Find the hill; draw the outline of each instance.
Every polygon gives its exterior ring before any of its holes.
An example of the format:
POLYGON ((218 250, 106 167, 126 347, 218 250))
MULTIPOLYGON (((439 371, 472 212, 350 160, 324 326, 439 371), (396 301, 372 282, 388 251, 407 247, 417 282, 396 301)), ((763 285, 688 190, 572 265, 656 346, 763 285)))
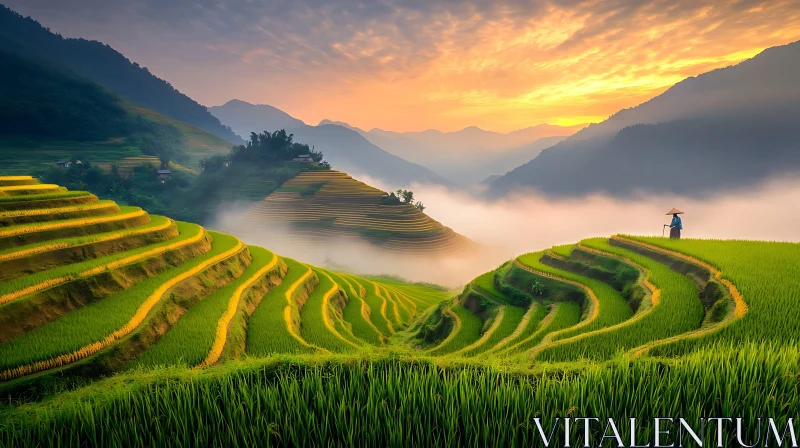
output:
MULTIPOLYGON (((635 410, 639 425, 620 430, 623 439, 652 440, 654 418, 678 415, 690 424, 704 444, 716 446, 715 431, 698 430, 707 415, 769 415, 783 429, 788 411, 800 407, 797 389, 800 318, 792 311, 799 297, 792 280, 800 270, 800 248, 795 243, 683 240, 621 236, 593 239, 521 256, 474 280, 457 296, 427 286, 356 276, 307 265, 195 225, 162 218, 22 176, 0 178, 0 391, 4 398, 0 441, 5 447, 53 443, 119 445, 186 444, 200 439, 211 445, 252 442, 307 445, 321 439, 367 445, 402 439, 404 444, 472 445, 496 442, 506 445, 535 445, 542 435, 527 423, 540 415, 549 428, 555 415, 567 409, 577 417, 626 418, 635 410)), ((757 419, 744 419, 742 428, 756 435, 757 419)), ((588 437, 596 445, 604 431, 598 423, 588 437)))
POLYGON ((382 149, 371 143, 356 131, 345 127, 329 124, 310 126, 269 105, 256 105, 233 99, 224 105, 209 108, 221 121, 245 135, 255 132, 271 131, 283 129, 292 134, 298 141, 302 141, 323 152, 330 163, 340 169, 348 172, 366 174, 387 183, 406 187, 414 183, 429 183, 446 185, 450 183, 436 173, 425 167, 407 161, 382 149))
POLYGON ((214 135, 230 143, 242 143, 242 139, 224 126, 202 106, 138 64, 131 61, 108 45, 95 41, 65 38, 50 31, 31 18, 25 18, 0 4, 0 50, 17 53, 73 71, 80 76, 91 80, 131 102, 138 104, 181 122, 185 122, 214 135))
POLYGON ((389 205, 384 197, 387 193, 356 180, 344 172, 331 170, 327 171, 304 171, 285 183, 262 201, 251 207, 240 217, 236 218, 235 227, 241 232, 257 234, 273 227, 288 227, 293 238, 292 243, 300 245, 315 245, 350 238, 366 242, 383 249, 400 252, 425 254, 446 253, 456 253, 474 248, 474 243, 429 217, 413 205, 399 203, 389 205))
POLYGON ((120 163, 124 160, 144 156, 163 157, 199 170, 199 160, 214 154, 227 153, 232 145, 213 135, 140 106, 129 103, 95 83, 59 66, 0 50, 0 142, 4 157, 0 172, 7 174, 28 173, 52 166, 58 161, 76 158, 95 163, 120 163))
POLYGON ((543 152, 535 159, 515 169, 493 183, 493 194, 497 196, 521 187, 532 187, 552 195, 580 195, 592 192, 605 192, 615 195, 631 195, 642 191, 670 193, 698 196, 733 189, 744 189, 774 176, 787 175, 800 169, 800 158, 797 143, 800 137, 796 123, 800 116, 800 88, 795 81, 800 74, 800 41, 785 46, 770 48, 751 59, 734 66, 716 70, 680 82, 662 94, 637 107, 620 111, 602 123, 590 126, 543 152))

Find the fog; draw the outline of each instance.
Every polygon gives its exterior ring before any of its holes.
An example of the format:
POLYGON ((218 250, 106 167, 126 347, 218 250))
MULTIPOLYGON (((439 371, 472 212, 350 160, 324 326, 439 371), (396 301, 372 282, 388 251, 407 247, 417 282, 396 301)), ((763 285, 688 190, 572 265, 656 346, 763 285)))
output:
MULTIPOLYGON (((338 238, 320 243, 297 237, 286 227, 256 223, 241 214, 249 204, 239 204, 220 211, 213 227, 238 235, 248 243, 262 246, 281 254, 309 263, 362 274, 392 273, 416 281, 427 281, 456 287, 518 254, 545 249, 554 245, 573 243, 585 238, 619 233, 661 236, 663 227, 672 218, 664 214, 673 207, 683 210, 683 238, 746 239, 800 241, 800 179, 780 179, 747 190, 701 199, 659 195, 641 195, 635 199, 623 200, 601 195, 570 199, 549 199, 533 191, 512 195, 496 202, 488 202, 468 193, 452 191, 440 186, 422 185, 407 185, 424 204, 428 215, 480 244, 482 248, 469 255, 422 257, 386 252, 359 240, 338 238)), ((388 192, 396 189, 368 176, 353 175, 358 179, 388 192)))

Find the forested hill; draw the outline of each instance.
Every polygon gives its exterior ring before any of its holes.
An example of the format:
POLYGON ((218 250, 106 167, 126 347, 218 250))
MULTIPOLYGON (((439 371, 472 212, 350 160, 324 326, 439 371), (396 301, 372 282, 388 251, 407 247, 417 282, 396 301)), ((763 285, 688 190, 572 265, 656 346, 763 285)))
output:
POLYGON ((128 100, 180 121, 188 123, 233 143, 244 142, 231 129, 223 125, 201 105, 180 92, 167 82, 157 77, 109 46, 100 42, 81 39, 64 38, 57 34, 53 33, 31 18, 26 18, 0 4, 0 49, 47 61, 69 69, 82 76, 94 81, 128 100))
POLYGON ((40 139, 58 139, 76 141, 98 141, 125 135, 148 125, 145 121, 129 114, 120 104, 119 98, 92 82, 51 67, 47 67, 16 55, 0 50, 0 116, 0 135, 7 137, 26 137, 35 136, 40 139))

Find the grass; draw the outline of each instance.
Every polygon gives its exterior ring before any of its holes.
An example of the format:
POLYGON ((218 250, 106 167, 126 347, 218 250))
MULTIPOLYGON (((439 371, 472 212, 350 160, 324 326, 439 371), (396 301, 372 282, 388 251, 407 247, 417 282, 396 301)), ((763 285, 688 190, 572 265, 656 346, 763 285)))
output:
POLYGON ((99 201, 92 203, 82 204, 46 209, 31 209, 0 212, 0 227, 4 226, 21 225, 42 222, 79 218, 86 218, 117 213, 121 210, 114 201, 99 201))
POLYGON ((340 335, 334 326, 332 315, 336 315, 331 302, 332 296, 338 293, 338 287, 324 271, 313 269, 320 282, 311 294, 300 313, 301 325, 301 336, 309 343, 323 348, 332 352, 350 352, 356 350, 357 346, 340 335))
POLYGON ((479 355, 493 349, 499 343, 511 335, 517 329, 526 313, 527 309, 508 305, 502 307, 503 312, 501 320, 495 329, 482 341, 480 345, 474 347, 468 350, 464 350, 459 353, 460 356, 467 357, 479 355))
POLYGON ((366 290, 366 294, 363 299, 370 309, 370 319, 372 323, 383 335, 387 337, 395 333, 394 328, 387 318, 386 311, 388 304, 384 298, 376 294, 376 286, 374 282, 359 277, 351 276, 350 278, 366 290))
POLYGON ((537 331, 542 321, 548 314, 548 307, 536 302, 532 302, 520 321, 517 327, 507 338, 497 342, 495 346, 490 349, 490 352, 500 352, 521 342, 527 339, 537 331))
POLYGON ((574 302, 567 301, 554 303, 548 315, 543 318, 536 331, 526 338, 509 346, 499 353, 507 355, 524 353, 534 348, 547 338, 548 335, 567 329, 576 325, 580 322, 581 312, 580 306, 574 302))
POLYGON ((496 289, 494 282, 494 277, 495 271, 491 271, 481 275, 477 277, 473 280, 473 284, 483 291, 487 293, 493 297, 503 302, 507 301, 506 297, 502 293, 496 289))
MULTIPOLYGON (((278 353, 293 354, 316 352, 318 350, 289 330, 290 323, 286 321, 285 311, 293 299, 286 295, 291 292, 292 286, 297 284, 310 269, 301 263, 288 258, 282 258, 288 268, 287 272, 280 285, 273 289, 265 296, 248 321, 246 344, 246 353, 251 356, 266 356, 278 353)), ((295 306, 294 313, 298 313, 295 306)))
POLYGON ((87 277, 114 270, 119 267, 145 260, 150 257, 159 256, 165 252, 192 244, 202 238, 204 234, 203 228, 197 225, 177 222, 179 233, 177 237, 157 244, 153 244, 108 256, 68 265, 45 271, 39 272, 20 278, 0 283, 0 305, 26 296, 34 293, 78 278, 87 277))
MULTIPOLYGON (((181 278, 181 274, 190 273, 232 250, 241 244, 235 237, 215 233, 212 249, 208 252, 176 267, 167 270, 118 293, 79 308, 45 325, 32 330, 20 336, 0 345, 0 372, 6 372, 11 369, 53 359, 62 356, 78 352, 99 342, 107 341, 109 337, 122 333, 112 339, 118 339, 133 330, 160 301, 167 291, 164 287, 181 278)), ((90 352, 95 352, 100 350, 91 348, 90 352)))
POLYGON ((349 299, 347 304, 342 311, 342 317, 344 321, 350 324, 350 329, 355 337, 374 345, 382 345, 381 334, 369 319, 372 311, 369 307, 363 300, 361 296, 362 287, 346 276, 326 271, 336 283, 340 285, 349 299))
POLYGON ((0 210, 4 211, 8 211, 30 209, 49 208, 71 204, 94 202, 98 200, 97 196, 84 191, 68 191, 63 192, 35 195, 8 197, 4 197, 0 196, 0 210))
POLYGON ((456 352, 470 345, 475 342, 481 337, 481 333, 483 326, 482 320, 462 306, 456 304, 451 307, 452 312, 457 316, 460 325, 455 328, 456 333, 450 338, 446 340, 440 345, 434 348, 427 353, 431 356, 440 356, 456 352))
POLYGON ((717 332, 698 339, 687 340, 658 350, 661 354, 678 355, 722 341, 731 344, 742 344, 752 341, 772 341, 777 344, 790 344, 796 342, 800 331, 800 321, 797 317, 797 306, 800 301, 800 291, 797 287, 796 279, 800 278, 800 245, 793 243, 682 239, 631 237, 636 240, 688 255, 717 267, 722 272, 722 278, 729 280, 738 288, 750 309, 742 318, 717 332))
POLYGON ((119 213, 97 217, 81 218, 47 222, 16 225, 0 229, 0 250, 64 237, 88 235, 94 233, 122 229, 144 224, 150 219, 146 212, 136 207, 130 207, 122 206, 119 213))
POLYGON ((182 315, 176 324, 153 345, 138 357, 137 364, 150 366, 175 364, 187 366, 195 366, 201 364, 208 356, 217 338, 217 324, 229 308, 229 303, 239 289, 257 276, 264 276, 262 270, 274 266, 276 259, 274 254, 262 248, 253 247, 248 249, 252 257, 252 261, 245 271, 235 280, 199 301, 182 315))
MULTIPOLYGON (((647 360, 631 363, 621 360, 604 366, 589 366, 565 376, 542 373, 511 373, 477 365, 444 367, 431 361, 376 358, 321 358, 254 361, 211 371, 161 370, 136 372, 101 382, 87 390, 72 393, 61 399, 12 410, 3 415, 6 424, 0 430, 0 443, 8 446, 61 444, 66 445, 138 446, 193 445, 199 441, 208 446, 313 446, 323 439, 334 445, 379 446, 539 446, 540 437, 530 423, 538 416, 548 428, 556 414, 578 417, 628 416, 635 409, 638 440, 653 440, 655 417, 680 416, 690 422, 716 415, 742 416, 746 434, 756 434, 756 416, 775 416, 783 427, 790 409, 800 409, 800 394, 795 380, 800 372, 800 351, 796 345, 775 349, 768 345, 748 344, 736 349, 722 347, 703 351, 678 362, 647 360)), ((706 431, 704 446, 716 446, 715 431, 706 431)), ((592 432, 592 446, 599 444, 603 426, 592 432)), ((619 426, 623 440, 630 440, 629 424, 619 426)), ((578 428, 572 439, 573 446, 583 442, 578 428)), ((722 440, 723 446, 733 446, 735 442, 722 440)))
POLYGON ((557 361, 585 358, 600 360, 610 358, 622 351, 626 351, 649 342, 690 331, 700 327, 704 314, 695 285, 689 278, 646 256, 608 244, 607 239, 598 238, 581 241, 587 247, 616 255, 629 259, 650 271, 650 282, 660 290, 660 303, 652 307, 650 312, 640 315, 634 320, 594 333, 587 333, 584 337, 546 349, 538 355, 539 359, 557 361))
POLYGON ((594 279, 546 265, 540 261, 542 253, 538 252, 518 257, 519 262, 526 266, 538 271, 583 285, 594 293, 598 302, 596 311, 596 315, 592 316, 591 311, 588 318, 581 325, 569 330, 562 330, 555 339, 564 339, 578 334, 613 325, 626 320, 632 316, 632 311, 619 292, 609 285, 594 279))
POLYGON ((131 236, 143 234, 165 229, 173 225, 172 221, 165 217, 157 215, 150 215, 151 219, 149 223, 136 227, 119 231, 107 232, 77 237, 60 239, 42 242, 0 251, 0 261, 16 258, 24 257, 50 251, 69 247, 82 246, 115 240, 120 240, 131 236))

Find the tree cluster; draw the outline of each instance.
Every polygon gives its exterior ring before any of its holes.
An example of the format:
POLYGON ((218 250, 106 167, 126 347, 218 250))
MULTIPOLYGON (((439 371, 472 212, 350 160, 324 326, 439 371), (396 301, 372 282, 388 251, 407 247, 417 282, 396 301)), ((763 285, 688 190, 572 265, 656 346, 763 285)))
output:
POLYGON ((426 208, 421 201, 414 202, 414 195, 413 191, 401 189, 398 189, 382 199, 382 203, 385 205, 398 205, 405 204, 412 205, 422 211, 426 208))
POLYGON ((325 169, 330 169, 330 164, 323 160, 323 154, 311 148, 306 144, 298 143, 293 140, 293 134, 288 134, 284 129, 272 132, 251 133, 249 140, 243 145, 235 146, 228 155, 214 155, 201 161, 201 168, 204 173, 210 173, 215 172, 225 167, 246 165, 264 167, 269 167, 290 161, 302 155, 309 155, 312 161, 325 169))

